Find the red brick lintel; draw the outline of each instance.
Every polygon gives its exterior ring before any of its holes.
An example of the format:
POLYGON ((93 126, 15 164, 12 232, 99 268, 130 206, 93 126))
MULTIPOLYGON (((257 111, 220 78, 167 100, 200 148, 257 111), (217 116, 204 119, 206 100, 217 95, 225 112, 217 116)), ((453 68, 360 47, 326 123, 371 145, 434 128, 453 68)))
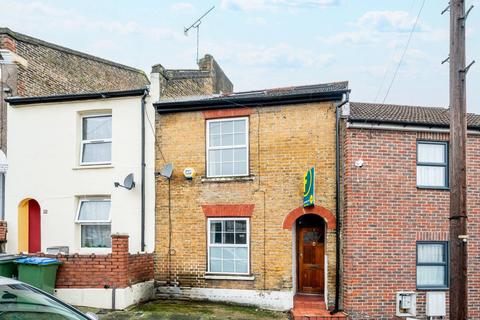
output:
POLYGON ((308 214, 314 214, 319 216, 323 218, 327 225, 327 229, 331 230, 335 229, 336 223, 336 219, 332 212, 325 208, 321 206, 313 206, 311 207, 299 207, 291 211, 285 218, 283 224, 283 229, 291 230, 292 227, 297 219, 301 216, 308 214))
POLYGON ((232 117, 248 116, 254 112, 252 108, 245 107, 243 108, 222 109, 216 110, 211 110, 203 111, 202 113, 204 118, 207 119, 225 118, 232 117))
POLYGON ((206 217, 251 217, 254 209, 254 204, 219 204, 217 205, 202 205, 202 209, 206 217))

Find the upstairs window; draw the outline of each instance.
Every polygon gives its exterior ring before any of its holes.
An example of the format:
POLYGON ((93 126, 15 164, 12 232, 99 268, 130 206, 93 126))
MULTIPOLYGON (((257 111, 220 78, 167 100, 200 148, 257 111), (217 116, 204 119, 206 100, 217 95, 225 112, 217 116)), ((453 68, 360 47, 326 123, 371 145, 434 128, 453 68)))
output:
POLYGON ((448 242, 437 241, 435 242, 417 242, 417 289, 444 289, 448 288, 448 242))
POLYGON ((81 248, 111 248, 111 225, 110 210, 111 202, 109 198, 92 198, 80 199, 76 219, 76 223, 80 224, 81 230, 81 248))
POLYGON ((424 188, 448 188, 448 146, 447 142, 432 142, 422 141, 417 143, 417 187, 424 188))
POLYGON ((103 164, 107 164, 111 163, 112 124, 112 115, 99 115, 97 116, 86 116, 82 118, 82 134, 80 164, 82 165, 103 164))
POLYGON ((245 176, 249 175, 248 158, 248 118, 233 118, 207 121, 207 177, 220 177, 245 176))

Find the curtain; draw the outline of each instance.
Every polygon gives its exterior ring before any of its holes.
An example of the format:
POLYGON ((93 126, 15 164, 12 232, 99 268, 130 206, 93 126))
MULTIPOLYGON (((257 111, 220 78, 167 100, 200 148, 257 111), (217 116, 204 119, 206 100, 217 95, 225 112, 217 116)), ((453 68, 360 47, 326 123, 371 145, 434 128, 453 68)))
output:
POLYGON ((87 143, 83 144, 82 162, 86 163, 93 162, 91 163, 102 162, 111 162, 111 142, 102 142, 100 143, 87 143))
POLYGON ((111 248, 111 227, 108 223, 108 225, 82 225, 81 230, 81 246, 91 248, 111 248))
POLYGON ((83 221, 109 221, 109 217, 111 202, 109 201, 98 201, 93 200, 89 201, 83 201, 81 204, 78 220, 83 221))
POLYGON ((83 140, 106 139, 111 139, 112 135, 112 116, 100 116, 98 117, 89 117, 83 118, 83 140))
POLYGON ((446 261, 445 248, 444 244, 419 244, 417 248, 417 259, 419 264, 440 263, 440 264, 445 263, 445 265, 417 265, 417 285, 424 286, 440 286, 445 284, 446 261))

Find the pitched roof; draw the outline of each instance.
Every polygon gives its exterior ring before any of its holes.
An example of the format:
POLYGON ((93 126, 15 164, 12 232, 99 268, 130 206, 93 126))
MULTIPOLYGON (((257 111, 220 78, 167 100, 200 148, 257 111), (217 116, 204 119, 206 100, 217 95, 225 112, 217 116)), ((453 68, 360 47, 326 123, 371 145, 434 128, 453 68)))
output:
POLYGON ((2 39, 9 38, 14 40, 14 44, 9 44, 17 54, 28 61, 28 67, 19 69, 18 82, 18 95, 26 97, 68 94, 122 91, 143 88, 149 84, 149 80, 143 71, 121 64, 51 43, 13 31, 7 28, 0 28, 0 48, 7 45, 2 39))
POLYGON ((215 108, 228 107, 232 108, 237 107, 243 107, 254 104, 270 105, 288 103, 299 103, 303 101, 312 101, 316 99, 336 99, 341 98, 344 93, 349 92, 348 85, 348 81, 338 82, 310 85, 268 89, 224 94, 218 94, 202 96, 191 96, 160 100, 154 104, 159 112, 174 112, 189 111, 193 108, 215 108))
MULTIPOLYGON (((383 104, 352 102, 350 104, 350 112, 347 119, 352 122, 367 122, 393 124, 416 125, 425 125, 439 127, 449 127, 449 109, 440 107, 411 106, 403 105, 383 104)), ((468 128, 480 128, 480 115, 469 113, 467 117, 468 128)))

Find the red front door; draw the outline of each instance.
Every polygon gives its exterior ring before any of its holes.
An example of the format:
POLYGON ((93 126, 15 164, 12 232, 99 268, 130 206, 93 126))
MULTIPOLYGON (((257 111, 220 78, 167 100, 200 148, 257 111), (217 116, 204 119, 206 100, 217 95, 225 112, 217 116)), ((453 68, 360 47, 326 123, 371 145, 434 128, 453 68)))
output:
POLYGON ((302 227, 300 226, 298 230, 298 270, 299 274, 298 276, 299 284, 298 288, 299 292, 317 294, 324 292, 324 234, 323 227, 302 227))
POLYGON ((41 224, 40 207, 37 201, 33 200, 29 200, 28 207, 28 249, 29 253, 36 253, 41 251, 41 224))

